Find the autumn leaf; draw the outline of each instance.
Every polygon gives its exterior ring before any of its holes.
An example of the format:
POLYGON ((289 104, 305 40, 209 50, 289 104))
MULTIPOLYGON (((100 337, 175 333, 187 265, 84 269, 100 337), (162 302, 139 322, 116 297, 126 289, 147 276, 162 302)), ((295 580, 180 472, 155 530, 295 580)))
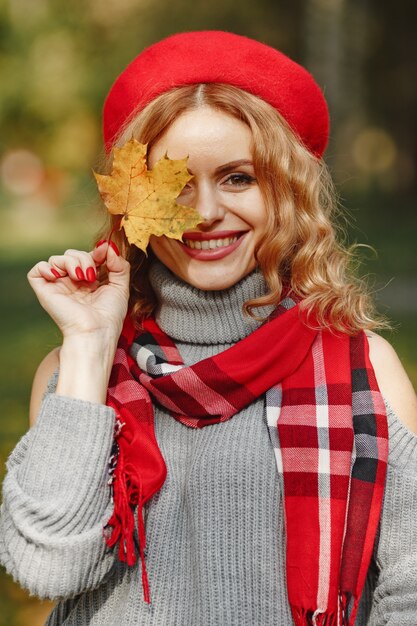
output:
POLYGON ((94 172, 100 194, 109 212, 114 215, 121 215, 120 228, 124 228, 128 241, 145 252, 151 235, 162 236, 180 240, 185 231, 195 228, 202 220, 201 215, 193 208, 177 204, 176 200, 186 183, 192 178, 187 169, 187 159, 173 160, 165 156, 156 163, 152 170, 147 169, 146 158, 147 146, 132 138, 120 148, 114 148, 112 170, 110 175, 102 175, 94 172))

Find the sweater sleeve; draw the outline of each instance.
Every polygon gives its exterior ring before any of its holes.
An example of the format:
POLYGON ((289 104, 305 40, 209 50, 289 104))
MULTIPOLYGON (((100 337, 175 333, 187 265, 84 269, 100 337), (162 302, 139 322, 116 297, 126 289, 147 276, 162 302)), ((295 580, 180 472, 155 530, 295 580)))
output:
POLYGON ((388 405, 389 443, 389 457, 386 484, 380 530, 380 536, 376 559, 376 564, 379 572, 373 596, 371 612, 368 622, 368 626, 415 626, 417 622, 417 436, 407 429, 388 405))
POLYGON ((107 484, 107 466, 113 439, 114 411, 107 406, 47 393, 43 400, 37 422, 18 443, 7 462, 7 472, 3 487, 3 501, 0 517, 0 560, 16 581, 38 597, 54 599, 71 596, 99 585, 114 564, 114 554, 107 547, 103 538, 103 527, 111 515, 110 491, 107 484))

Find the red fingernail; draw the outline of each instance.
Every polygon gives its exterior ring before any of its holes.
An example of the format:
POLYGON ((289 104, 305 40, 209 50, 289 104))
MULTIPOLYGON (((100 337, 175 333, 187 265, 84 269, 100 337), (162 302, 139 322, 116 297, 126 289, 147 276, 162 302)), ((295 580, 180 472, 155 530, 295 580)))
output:
POLYGON ((83 272, 81 268, 81 267, 78 266, 75 270, 75 273, 78 279, 81 280, 85 280, 85 277, 83 272))
POLYGON ((109 241, 109 245, 113 250, 115 252, 117 256, 120 256, 120 253, 118 248, 114 242, 113 241, 109 241))
POLYGON ((107 240, 105 239, 101 239, 103 240, 98 241, 95 246, 95 248, 97 248, 107 242, 107 240))
POLYGON ((55 268, 51 268, 51 272, 56 278, 60 278, 61 277, 57 270, 55 268))
POLYGON ((88 281, 92 283, 95 282, 97 277, 96 272, 92 267, 89 267, 86 271, 86 276, 88 281))

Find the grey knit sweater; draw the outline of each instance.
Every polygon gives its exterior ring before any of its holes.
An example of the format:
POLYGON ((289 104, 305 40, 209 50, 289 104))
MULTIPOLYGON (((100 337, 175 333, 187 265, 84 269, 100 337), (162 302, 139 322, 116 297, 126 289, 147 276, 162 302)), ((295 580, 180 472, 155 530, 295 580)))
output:
MULTIPOLYGON (((293 624, 286 595, 284 519, 275 463, 264 418, 262 397, 225 423, 196 430, 182 425, 160 408, 155 408, 156 436, 169 471, 164 486, 146 505, 147 561, 152 605, 143 602, 140 564, 128 569, 103 542, 102 529, 111 512, 107 482, 107 465, 112 441, 114 414, 109 407, 54 395, 56 376, 50 382, 36 425, 22 438, 9 458, 1 517, 0 538, 1 561, 16 580, 36 596, 60 599, 47 625, 87 626, 289 626, 293 624)), ((390 453, 380 535, 356 625, 417 626, 417 438, 388 410, 390 453)), ((176 341, 185 363, 190 364, 223 350, 251 332, 257 325, 245 321, 241 313, 241 303, 264 292, 263 277, 256 271, 229 290, 215 293, 199 291, 175 278, 159 262, 154 264, 151 277, 160 302, 159 323, 176 341)))

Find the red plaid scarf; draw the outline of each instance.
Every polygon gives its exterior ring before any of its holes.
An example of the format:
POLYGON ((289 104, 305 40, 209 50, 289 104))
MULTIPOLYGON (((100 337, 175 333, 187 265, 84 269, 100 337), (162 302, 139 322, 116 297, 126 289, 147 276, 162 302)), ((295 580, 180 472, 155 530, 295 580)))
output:
POLYGON ((153 320, 145 320, 142 331, 137 331, 127 317, 117 349, 108 390, 108 404, 116 410, 116 448, 112 476, 114 511, 105 533, 107 544, 112 547, 119 541, 119 558, 132 566, 136 560, 134 537, 134 510, 136 506, 144 599, 150 602, 145 562, 146 543, 142 507, 163 485, 167 469, 154 434, 153 400, 166 407, 177 420, 190 427, 199 428, 229 419, 262 394, 266 394, 266 418, 282 486, 287 541, 286 562, 288 596, 295 624, 342 625, 354 622, 372 553, 381 510, 388 452, 388 438, 386 412, 369 359, 367 341, 363 332, 354 337, 313 330, 304 323, 301 308, 288 298, 278 308, 275 317, 229 349, 186 368, 175 345, 153 320))

